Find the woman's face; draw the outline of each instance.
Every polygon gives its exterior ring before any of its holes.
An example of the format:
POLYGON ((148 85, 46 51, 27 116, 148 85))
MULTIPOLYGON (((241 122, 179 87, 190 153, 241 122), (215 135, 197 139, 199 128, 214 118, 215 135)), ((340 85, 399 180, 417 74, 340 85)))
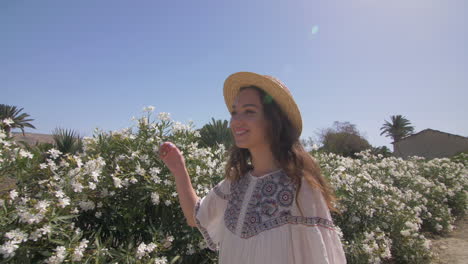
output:
POLYGON ((240 91, 233 103, 230 123, 230 127, 237 147, 250 149, 269 144, 266 131, 267 131, 268 124, 265 118, 259 92, 253 89, 245 89, 240 91))

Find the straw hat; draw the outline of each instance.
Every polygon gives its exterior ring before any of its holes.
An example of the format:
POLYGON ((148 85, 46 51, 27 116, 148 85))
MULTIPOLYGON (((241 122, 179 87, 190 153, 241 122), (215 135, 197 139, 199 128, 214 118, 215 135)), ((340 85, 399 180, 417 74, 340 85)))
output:
POLYGON ((289 119, 298 132, 298 136, 300 136, 302 129, 302 118, 298 107, 294 100, 290 91, 281 81, 271 76, 258 74, 251 72, 239 72, 231 75, 225 80, 223 92, 226 105, 231 113, 232 111, 232 106, 240 88, 248 86, 256 86, 260 88, 270 95, 289 119))

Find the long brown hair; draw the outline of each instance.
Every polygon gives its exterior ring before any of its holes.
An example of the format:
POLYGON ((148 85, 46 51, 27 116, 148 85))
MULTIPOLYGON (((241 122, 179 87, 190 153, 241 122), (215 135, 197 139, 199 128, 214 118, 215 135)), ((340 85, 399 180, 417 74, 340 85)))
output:
MULTIPOLYGON (((290 121, 273 99, 264 91, 260 88, 256 86, 241 87, 239 92, 245 89, 253 89, 258 92, 263 106, 264 115, 268 122, 271 129, 267 129, 268 137, 274 158, 278 161, 281 167, 297 186, 298 193, 301 188, 301 180, 303 176, 311 186, 320 190, 330 211, 336 211, 333 203, 336 199, 326 179, 323 177, 319 166, 312 156, 306 152, 299 140, 299 133, 293 126, 290 121)), ((234 181, 238 180, 253 168, 251 164, 251 155, 249 150, 244 148, 238 148, 234 143, 228 153, 228 158, 225 170, 225 178, 234 181)), ((296 196, 296 204, 298 204, 297 195, 296 196)), ((299 208, 302 215, 302 210, 299 208)))

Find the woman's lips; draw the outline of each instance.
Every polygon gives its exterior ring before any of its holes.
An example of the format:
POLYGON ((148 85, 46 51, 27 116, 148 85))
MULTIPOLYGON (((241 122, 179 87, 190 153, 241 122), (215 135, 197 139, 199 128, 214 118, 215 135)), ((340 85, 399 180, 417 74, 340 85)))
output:
POLYGON ((234 133, 236 136, 240 136, 245 134, 249 131, 246 129, 236 129, 235 128, 234 133))

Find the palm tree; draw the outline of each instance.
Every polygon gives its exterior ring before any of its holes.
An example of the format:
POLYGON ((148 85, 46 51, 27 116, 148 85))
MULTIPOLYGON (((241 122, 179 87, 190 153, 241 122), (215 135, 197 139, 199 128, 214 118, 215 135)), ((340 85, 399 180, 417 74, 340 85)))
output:
POLYGON ((53 133, 53 137, 55 144, 57 148, 60 152, 65 153, 75 154, 82 151, 83 147, 81 138, 76 131, 69 129, 56 128, 53 133))
POLYGON ((233 141, 232 138, 231 132, 229 128, 227 120, 216 120, 212 117, 212 122, 205 125, 200 129, 200 135, 201 137, 200 142, 202 146, 206 147, 210 147, 215 146, 219 143, 223 144, 227 149, 231 147, 233 141))
POLYGON ((383 131, 380 135, 386 134, 387 137, 391 137, 392 138, 394 142, 396 142, 407 136, 408 136, 414 133, 414 128, 411 124, 409 120, 404 117, 400 115, 395 115, 397 116, 391 116, 391 123, 385 120, 385 124, 379 129, 383 131))
POLYGON ((20 128, 24 136, 24 128, 27 127, 36 129, 30 122, 35 119, 27 119, 30 115, 26 113, 20 113, 24 108, 19 109, 15 106, 6 105, 4 104, 0 104, 0 127, 5 130, 8 135, 12 129, 16 128, 20 128))

